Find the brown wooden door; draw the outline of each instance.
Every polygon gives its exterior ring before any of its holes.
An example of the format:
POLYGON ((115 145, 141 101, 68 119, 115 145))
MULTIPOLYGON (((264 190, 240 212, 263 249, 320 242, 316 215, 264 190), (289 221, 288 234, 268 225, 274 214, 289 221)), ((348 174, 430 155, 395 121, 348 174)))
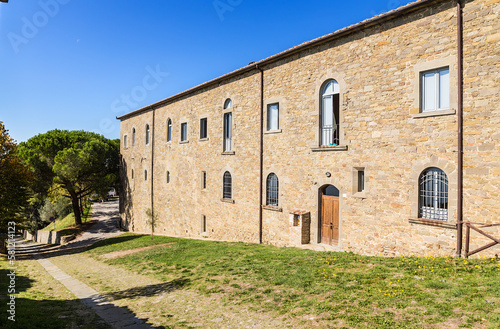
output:
POLYGON ((321 206, 321 243, 333 245, 338 243, 339 233, 339 197, 328 196, 322 195, 321 206))

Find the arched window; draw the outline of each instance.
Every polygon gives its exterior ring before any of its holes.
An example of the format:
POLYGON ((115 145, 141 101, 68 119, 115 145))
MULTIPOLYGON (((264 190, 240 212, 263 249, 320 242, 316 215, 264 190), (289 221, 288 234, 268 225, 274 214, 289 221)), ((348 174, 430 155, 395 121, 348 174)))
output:
POLYGON ((419 180, 419 218, 438 220, 442 220, 446 221, 448 218, 448 179, 446 174, 441 169, 432 167, 434 168, 428 168, 421 173, 419 180))
POLYGON ((148 124, 146 126, 146 137, 145 135, 146 140, 146 144, 149 144, 150 138, 150 128, 148 124))
POLYGON ((136 145, 135 144, 136 136, 136 131, 134 127, 132 130, 132 146, 136 145))
POLYGON ((231 175, 227 170, 224 174, 223 179, 223 199, 232 199, 232 179, 231 175))
POLYGON ((224 104, 224 109, 228 109, 232 108, 233 104, 232 105, 232 100, 228 98, 228 100, 227 98, 224 104))
POLYGON ((171 119, 168 119, 167 124, 167 142, 170 142, 172 139, 172 123, 171 119))
POLYGON ((336 80, 328 80, 325 84, 321 91, 321 118, 320 122, 321 142, 321 146, 334 146, 339 145, 340 139, 339 128, 340 90, 339 85, 336 80))
POLYGON ((268 175, 266 185, 266 205, 273 206, 278 206, 279 185, 279 181, 277 175, 273 173, 272 173, 268 175))

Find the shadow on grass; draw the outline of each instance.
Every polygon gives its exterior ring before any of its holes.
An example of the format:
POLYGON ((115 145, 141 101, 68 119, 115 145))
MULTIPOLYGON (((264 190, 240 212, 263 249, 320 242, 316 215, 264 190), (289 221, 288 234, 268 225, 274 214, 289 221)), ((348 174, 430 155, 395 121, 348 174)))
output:
POLYGON ((107 295, 105 296, 112 300, 117 300, 127 298, 131 298, 148 297, 164 293, 168 293, 182 288, 190 282, 190 280, 185 278, 181 278, 158 284, 144 286, 140 287, 136 287, 120 291, 105 294, 107 295))
POLYGON ((132 235, 120 236, 98 241, 98 242, 94 243, 86 248, 86 250, 91 250, 96 248, 115 244, 127 242, 135 239, 143 237, 145 235, 137 235, 136 234, 132 235))

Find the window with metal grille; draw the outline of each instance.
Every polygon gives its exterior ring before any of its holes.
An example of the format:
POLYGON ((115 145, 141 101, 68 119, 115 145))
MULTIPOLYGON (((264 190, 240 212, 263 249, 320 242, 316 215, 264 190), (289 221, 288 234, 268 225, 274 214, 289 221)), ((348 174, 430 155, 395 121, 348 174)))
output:
POLYGON ((231 175, 227 170, 224 174, 223 179, 223 198, 226 199, 232 199, 232 179, 231 175))
POLYGON ((149 144, 150 138, 150 128, 148 124, 146 126, 146 134, 145 138, 146 140, 146 144, 149 144))
POLYGON ((323 86, 321 97, 321 121, 320 119, 321 146, 334 146, 339 145, 340 140, 339 127, 339 104, 340 90, 339 85, 336 80, 330 80, 323 86))
POLYGON ((167 142, 170 142, 172 139, 172 123, 171 119, 168 119, 167 124, 167 142))
POLYGON ((419 183, 419 218, 447 221, 448 217, 448 181, 447 176, 440 168, 429 168, 424 170, 420 176, 419 183))
POLYGON ((273 206, 278 206, 279 185, 279 181, 277 175, 273 173, 272 173, 268 175, 266 185, 266 205, 273 206))

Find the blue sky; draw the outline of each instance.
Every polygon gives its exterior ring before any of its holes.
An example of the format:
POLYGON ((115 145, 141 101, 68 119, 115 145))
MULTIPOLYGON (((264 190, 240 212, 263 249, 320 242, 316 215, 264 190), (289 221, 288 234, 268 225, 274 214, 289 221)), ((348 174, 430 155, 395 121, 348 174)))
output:
POLYGON ((10 0, 8 4, 0 3, 0 120, 4 122, 11 136, 19 142, 52 129, 81 130, 94 131, 110 138, 119 138, 119 122, 115 117, 160 100, 214 78, 302 43, 406 4, 412 0, 289 1, 257 0, 200 0, 196 1, 142 0, 113 1, 91 0, 10 0))

